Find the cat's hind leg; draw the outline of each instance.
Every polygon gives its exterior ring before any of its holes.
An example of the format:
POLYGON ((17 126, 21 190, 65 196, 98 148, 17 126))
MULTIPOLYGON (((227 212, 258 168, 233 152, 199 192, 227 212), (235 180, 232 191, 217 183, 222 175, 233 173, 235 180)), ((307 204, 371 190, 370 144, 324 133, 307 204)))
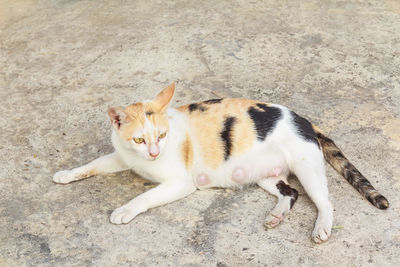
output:
POLYGON ((299 180, 305 190, 318 209, 318 215, 312 235, 313 242, 321 243, 327 240, 330 237, 333 220, 333 209, 328 197, 328 189, 323 156, 317 146, 303 150, 308 152, 298 156, 292 169, 292 170, 299 180))
POLYGON ((97 174, 101 174, 112 173, 122 171, 128 169, 128 168, 120 159, 116 152, 103 156, 87 164, 77 168, 70 170, 66 170, 60 171, 54 174, 53 179, 54 183, 66 184, 75 181, 81 180, 97 174))
POLYGON ((286 181, 286 177, 277 176, 279 177, 264 178, 257 182, 258 185, 265 190, 274 195, 278 198, 278 202, 274 208, 267 216, 266 221, 264 225, 267 228, 273 228, 280 224, 283 219, 284 215, 291 209, 298 197, 298 193, 296 189, 292 188, 288 185, 286 181))

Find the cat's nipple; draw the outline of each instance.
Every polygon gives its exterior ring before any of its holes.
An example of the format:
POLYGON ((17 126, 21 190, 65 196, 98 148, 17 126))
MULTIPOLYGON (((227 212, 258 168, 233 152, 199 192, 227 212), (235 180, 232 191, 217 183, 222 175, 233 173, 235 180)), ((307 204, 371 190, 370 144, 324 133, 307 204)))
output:
POLYGON ((274 169, 273 170, 273 176, 278 177, 280 174, 281 176, 282 170, 282 169, 278 167, 274 169))
POLYGON ((205 174, 200 174, 200 176, 199 174, 197 178, 196 181, 197 179, 197 184, 200 186, 204 186, 210 183, 210 181, 207 175, 205 174))
POLYGON ((239 167, 235 169, 232 175, 232 180, 237 183, 242 184, 246 183, 248 180, 248 178, 244 169, 239 167))

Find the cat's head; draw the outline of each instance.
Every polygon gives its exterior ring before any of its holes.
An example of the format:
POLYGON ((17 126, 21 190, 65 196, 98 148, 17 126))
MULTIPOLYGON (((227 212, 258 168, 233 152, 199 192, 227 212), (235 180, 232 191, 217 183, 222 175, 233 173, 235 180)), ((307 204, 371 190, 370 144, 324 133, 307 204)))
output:
POLYGON ((169 104, 174 94, 175 84, 172 83, 158 94, 154 100, 132 104, 125 108, 117 107, 109 108, 108 113, 112 124, 122 142, 129 148, 133 150, 145 159, 154 160, 158 158, 161 154, 169 136, 169 126, 166 111, 169 104))

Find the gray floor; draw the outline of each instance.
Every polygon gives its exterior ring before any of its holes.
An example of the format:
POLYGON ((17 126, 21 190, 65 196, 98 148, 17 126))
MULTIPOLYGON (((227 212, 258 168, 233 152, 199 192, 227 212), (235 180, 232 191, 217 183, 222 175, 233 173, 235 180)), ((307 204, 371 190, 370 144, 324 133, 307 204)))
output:
POLYGON ((399 263, 400 238, 400 2, 396 0, 356 1, 193 1, 1 1, 0 8, 0 239, 0 266, 36 265, 87 266, 145 265, 196 266, 394 266, 399 263), (317 211, 295 178, 293 184, 300 192, 299 200, 282 225, 266 232, 262 226, 267 212, 275 205, 275 198, 256 187, 239 190, 216 190, 199 191, 185 199, 147 212, 123 227, 109 224, 110 212, 138 194, 154 186, 131 172, 94 178, 64 186, 53 184, 51 178, 55 171, 78 166, 112 150, 109 139, 110 129, 106 111, 109 106, 122 105, 151 97, 171 81, 177 81, 177 92, 174 105, 221 96, 242 96, 286 105, 310 119, 333 138, 351 160, 392 203, 387 212, 376 209, 365 200, 341 177, 328 167, 330 197, 335 208, 333 233, 329 242, 322 245, 312 244, 310 237, 317 211))

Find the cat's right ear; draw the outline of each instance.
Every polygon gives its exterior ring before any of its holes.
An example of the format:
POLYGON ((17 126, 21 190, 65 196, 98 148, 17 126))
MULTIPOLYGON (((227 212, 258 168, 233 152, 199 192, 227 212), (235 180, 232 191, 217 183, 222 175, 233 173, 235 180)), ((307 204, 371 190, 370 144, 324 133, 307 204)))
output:
POLYGON ((170 102, 173 97, 175 89, 175 83, 171 83, 171 84, 162 90, 157 96, 155 100, 153 100, 153 102, 155 106, 155 111, 160 113, 164 112, 167 108, 170 102))
POLYGON ((112 107, 108 109, 108 114, 110 118, 112 124, 116 130, 119 130, 123 124, 127 122, 127 115, 121 107, 112 107))

